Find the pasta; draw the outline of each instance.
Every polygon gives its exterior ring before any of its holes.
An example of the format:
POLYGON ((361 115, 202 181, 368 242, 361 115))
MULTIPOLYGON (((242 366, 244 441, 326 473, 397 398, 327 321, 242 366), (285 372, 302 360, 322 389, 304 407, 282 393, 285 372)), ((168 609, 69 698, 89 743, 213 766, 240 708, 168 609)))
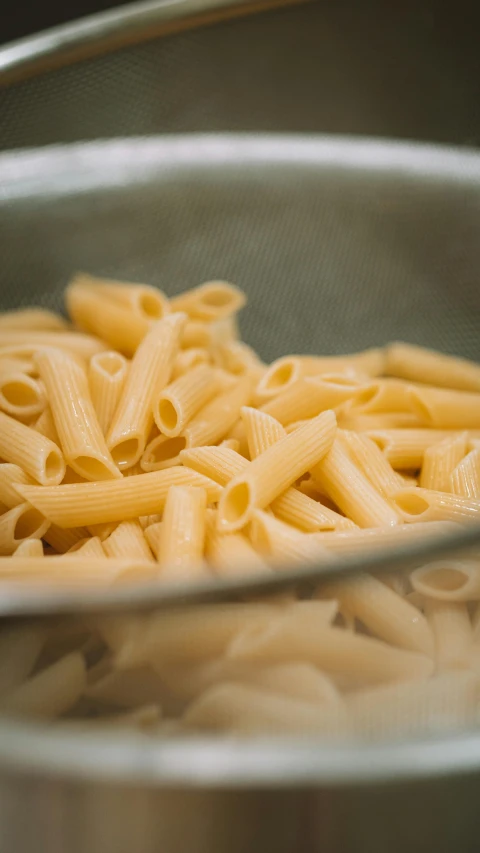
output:
POLYGON ((388 571, 388 553, 453 536, 480 517, 480 366, 403 343, 342 356, 286 355, 267 366, 239 336, 237 314, 246 299, 235 285, 212 281, 170 299, 155 288, 78 274, 67 287, 66 304, 73 325, 45 309, 27 309, 0 316, 0 589, 92 591, 125 585, 199 583, 204 579, 259 578, 261 593, 237 601, 124 614, 95 613, 3 628, 0 632, 0 714, 144 729, 161 737, 209 732, 243 735, 283 734, 371 739, 441 731, 478 724, 480 685, 480 548, 438 560, 419 559, 414 570, 388 571), (261 578, 311 564, 336 569, 342 560, 363 557, 363 572, 268 593, 261 578), (385 551, 385 566, 368 565, 368 558, 385 551))

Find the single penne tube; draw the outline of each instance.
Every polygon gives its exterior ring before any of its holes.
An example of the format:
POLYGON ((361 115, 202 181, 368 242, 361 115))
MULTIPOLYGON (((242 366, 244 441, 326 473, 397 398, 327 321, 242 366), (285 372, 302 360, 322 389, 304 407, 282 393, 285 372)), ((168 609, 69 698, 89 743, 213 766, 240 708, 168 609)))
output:
POLYGON ((368 430, 367 434, 377 445, 395 470, 402 469, 413 470, 421 468, 426 450, 437 443, 454 435, 451 431, 422 428, 418 429, 380 429, 368 430))
POLYGON ((112 279, 94 277, 85 273, 77 273, 74 280, 77 286, 81 285, 88 287, 94 292, 104 295, 111 301, 123 306, 136 315, 143 317, 148 321, 160 320, 170 311, 168 299, 160 290, 150 285, 112 280, 112 279))
POLYGON ((37 307, 20 309, 0 314, 0 336, 4 330, 37 331, 64 331, 69 329, 69 324, 62 316, 48 310, 37 307))
POLYGON ((233 604, 209 605, 153 614, 141 620, 122 620, 113 624, 113 633, 103 619, 99 629, 106 629, 105 639, 108 645, 113 645, 115 652, 115 666, 123 669, 152 663, 158 672, 160 666, 190 664, 216 658, 223 654, 232 637, 247 626, 259 626, 268 624, 278 607, 270 604, 233 604))
POLYGON ((63 478, 65 473, 65 463, 62 453, 57 445, 31 428, 17 421, 4 413, 0 412, 0 457, 6 462, 18 465, 37 482, 46 486, 59 484, 63 478))
POLYGON ((328 714, 327 720, 318 709, 308 703, 253 686, 229 682, 225 682, 210 688, 188 707, 182 718, 184 726, 195 731, 215 731, 224 732, 234 735, 267 735, 294 734, 298 736, 324 732, 330 734, 330 728, 333 724, 337 730, 341 730, 340 715, 338 709, 328 714))
POLYGON ((271 446, 286 435, 285 429, 275 418, 263 411, 250 407, 244 406, 241 411, 241 416, 245 429, 249 452, 251 460, 255 459, 271 446))
POLYGON ((394 470, 377 445, 366 435, 348 430, 338 430, 337 438, 354 463, 379 493, 388 499, 390 495, 404 485, 403 478, 394 470))
MULTIPOLYGON (((239 376, 247 374, 255 374, 258 380, 264 373, 267 369, 254 350, 249 346, 241 341, 237 340, 217 341, 219 325, 218 323, 214 326, 213 357, 218 364, 230 373, 239 376)), ((232 318, 227 318, 229 323, 232 318)), ((222 324, 226 321, 221 321, 222 324)))
MULTIPOLYGON (((412 385, 404 381, 397 379, 379 378, 370 382, 355 398, 349 409, 349 414, 376 414, 406 412, 413 412, 413 407, 409 392, 412 385)), ((421 389, 429 386, 417 386, 421 389)))
POLYGON ((239 418, 242 406, 248 404, 251 392, 251 382, 248 376, 240 378, 231 388, 218 395, 203 407, 199 411, 190 421, 183 433, 188 448, 215 444, 225 437, 239 418))
POLYGON ((45 669, 34 675, 3 697, 0 703, 2 713, 8 716, 29 717, 48 719, 54 719, 60 716, 74 706, 84 691, 86 684, 86 669, 83 657, 77 652, 72 652, 45 669))
POLYGON ((58 445, 60 444, 59 438, 52 412, 50 406, 47 405, 36 421, 33 427, 35 430, 58 445))
POLYGON ((327 705, 338 707, 343 703, 342 697, 331 678, 311 664, 299 662, 295 663, 280 664, 259 668, 248 668, 245 674, 238 679, 245 683, 256 684, 263 689, 320 707, 327 705))
POLYGON ((37 350, 49 347, 54 347, 68 352, 81 360, 87 361, 96 353, 107 349, 105 343, 98 338, 77 332, 55 332, 33 331, 28 333, 28 342, 23 331, 2 331, 0 339, 0 355, 31 358, 37 350))
POLYGON ((116 464, 122 469, 131 467, 142 457, 153 423, 153 406, 161 391, 169 381, 179 344, 179 337, 185 321, 185 314, 171 314, 153 324, 135 353, 107 438, 107 445, 116 464))
POLYGON ((112 420, 128 374, 129 363, 120 353, 113 351, 95 354, 90 361, 88 373, 88 381, 92 403, 95 410, 100 427, 104 435, 108 432, 112 420))
POLYGON ((21 557, 14 559, 10 556, 0 556, 0 580, 3 584, 28 585, 32 590, 37 584, 39 588, 49 587, 53 590, 57 587, 66 588, 104 588, 119 582, 125 583, 130 582, 135 583, 154 580, 157 572, 154 563, 130 558, 116 559, 106 559, 104 552, 101 557, 91 556, 85 559, 77 552, 63 556, 21 557))
POLYGON ((180 342, 182 350, 197 348, 209 349, 212 344, 212 328, 211 324, 196 320, 189 320, 185 325, 181 334, 180 342))
POLYGON ((173 579, 200 576, 205 573, 203 562, 206 526, 206 515, 207 495, 205 489, 185 486, 173 486, 168 490, 163 516, 158 559, 161 569, 161 579, 173 579))
POLYGON ((385 370, 388 375, 443 387, 468 391, 480 391, 480 366, 465 359, 406 343, 397 342, 389 345, 386 349, 386 361, 385 370))
POLYGON ((415 388, 411 387, 409 393, 413 409, 427 428, 446 429, 480 429, 480 393, 467 392, 440 388, 415 388))
POLYGON ((480 500, 462 497, 454 494, 415 487, 408 487, 400 490, 392 496, 392 500, 405 522, 412 523, 432 521, 450 521, 462 523, 470 521, 478 521, 480 517, 480 500))
POLYGON ((0 634, 0 701, 3 696, 22 684, 30 675, 43 649, 49 633, 41 623, 30 622, 24 625, 4 626, 0 634))
POLYGON ((382 641, 317 622, 313 619, 285 620, 280 616, 270 619, 266 626, 248 626, 231 641, 226 654, 233 659, 258 663, 271 663, 301 660, 312 663, 328 673, 351 677, 365 684, 425 680, 433 674, 434 661, 426 655, 393 647, 382 641))
POLYGON ((480 448, 472 450, 462 459, 458 462, 451 472, 448 478, 447 488, 445 490, 466 498, 480 499, 480 448))
POLYGON ((338 600, 340 607, 349 611, 355 618, 360 620, 370 633, 392 645, 408 650, 422 653, 433 658, 434 654, 434 637, 428 621, 418 610, 377 578, 365 573, 358 573, 356 576, 343 582, 322 585, 322 596, 338 600))
POLYGON ((206 446, 182 450, 180 454, 180 459, 183 464, 219 483, 223 487, 237 474, 245 470, 249 463, 246 459, 237 452, 226 447, 206 446))
POLYGON ((325 530, 332 530, 341 531, 358 529, 354 522, 318 502, 295 488, 289 488, 271 503, 271 508, 275 516, 286 523, 305 532, 315 532, 325 530))
POLYGON ((56 551, 60 554, 62 554, 70 550, 75 544, 88 538, 89 532, 86 527, 73 527, 64 529, 52 523, 42 538, 56 551))
POLYGON ((236 313, 245 305, 246 299, 242 291, 233 285, 223 281, 210 281, 174 297, 170 301, 172 311, 184 311, 191 319, 210 322, 224 318, 236 313))
POLYGON ((211 365, 211 358, 208 349, 201 347, 190 347, 190 348, 182 350, 176 355, 171 377, 174 381, 189 371, 201 365, 211 365))
POLYGON ((74 279, 67 288, 65 298, 68 313, 78 328, 102 338, 105 343, 104 350, 110 349, 117 350, 128 357, 132 356, 149 330, 151 323, 145 316, 134 313, 128 306, 120 304, 113 300, 106 294, 98 291, 79 280, 74 279))
POLYGON ((464 559, 458 560, 452 559, 436 560, 415 570, 411 574, 411 582, 414 590, 426 597, 445 602, 464 602, 480 600, 480 561, 464 559))
POLYGON ((66 353, 51 348, 39 351, 36 355, 35 360, 47 391, 49 402, 65 460, 72 469, 87 480, 119 479, 122 475, 115 464, 108 449, 90 396, 86 372, 79 364, 66 353))
POLYGON ((311 468, 311 473, 314 480, 318 481, 327 494, 347 517, 351 518, 359 527, 384 527, 393 526, 401 523, 401 517, 391 502, 385 499, 350 458, 340 441, 336 439, 329 451, 320 462, 311 468))
MULTIPOLYGON (((312 376, 321 376, 334 371, 338 373, 348 370, 359 372, 368 376, 375 376, 382 372, 384 361, 383 351, 379 349, 371 349, 363 352, 350 355, 330 356, 284 356, 273 362, 267 370, 257 386, 257 392, 260 396, 273 397, 286 390, 301 378, 312 376)), ((325 408, 333 407, 330 403, 325 408)))
POLYGON ((181 464, 181 455, 185 448, 187 443, 184 436, 169 437, 161 434, 148 443, 140 460, 140 470, 146 472, 157 471, 181 464))
POLYGON ((447 672, 420 683, 389 684, 354 692, 346 697, 346 708, 352 734, 359 738, 376 742, 382 739, 417 737, 433 734, 437 736, 442 731, 463 731, 475 724, 478 704, 478 676, 472 672, 447 672))
POLYGON ((440 601, 427 597, 425 605, 426 616, 431 627, 435 642, 435 658, 438 670, 465 669, 470 668, 470 655, 473 638, 472 626, 466 604, 462 602, 440 601))
POLYGON ((76 527, 115 521, 119 522, 163 511, 169 488, 173 485, 197 486, 206 489, 208 502, 217 501, 222 489, 211 480, 186 467, 177 466, 161 471, 129 477, 118 481, 103 481, 94 484, 84 483, 45 488, 30 486, 18 486, 24 497, 50 520, 61 527, 76 527))
POLYGON ((79 541, 71 547, 65 555, 61 556, 62 561, 74 553, 76 557, 91 559, 91 558, 100 559, 106 559, 107 556, 98 537, 89 537, 84 540, 79 541))
POLYGON ((244 533, 223 534, 218 531, 216 523, 216 512, 208 509, 207 514, 206 555, 209 563, 213 568, 214 574, 220 577, 236 577, 240 575, 268 573, 271 569, 268 563, 255 549, 244 533))
POLYGON ((108 538, 114 531, 118 526, 117 522, 110 522, 108 523, 102 523, 98 524, 88 525, 88 534, 93 537, 98 537, 100 540, 102 542, 108 538))
POLYGON ((250 538, 255 548, 278 569, 283 565, 287 569, 293 565, 304 564, 311 562, 319 562, 332 561, 333 557, 317 540, 260 509, 254 512, 249 531, 250 538))
POLYGON ((328 533, 316 533, 315 538, 325 547, 338 555, 353 556, 358 555, 363 552, 392 549, 409 545, 417 541, 437 540, 441 537, 451 537, 455 532, 459 532, 459 525, 449 521, 428 521, 415 524, 405 524, 392 527, 359 529, 353 530, 337 530, 334 534, 328 533))
POLYGON ((115 529, 103 542, 103 549, 108 557, 131 557, 153 561, 153 556, 141 527, 137 519, 120 523, 115 529))
POLYGON ((248 465, 244 472, 237 474, 226 486, 220 499, 218 514, 218 527, 226 532, 232 532, 242 528, 250 521, 255 509, 263 509, 290 486, 303 474, 315 466, 330 449, 336 432, 336 421, 333 411, 326 411, 296 432, 279 440, 248 465))
POLYGON ((450 476, 467 452, 467 433, 454 434, 427 448, 424 453, 419 485, 423 488, 432 489, 436 491, 456 491, 451 486, 450 476))
POLYGON ((144 532, 145 538, 157 561, 159 560, 161 544, 162 528, 162 521, 157 521, 146 528, 144 532))
POLYGON ((28 503, 24 502, 16 506, 0 516, 0 555, 5 556, 13 554, 21 542, 26 539, 41 538, 46 532, 49 526, 49 522, 41 513, 28 503))
POLYGON ((206 365, 199 365, 177 379, 165 388, 154 401, 153 412, 156 425, 162 434, 169 437, 178 436, 185 428, 194 415, 214 397, 218 389, 218 383, 215 372, 212 368, 206 365))
POLYGON ((333 380, 321 377, 308 379, 299 379, 284 391, 261 406, 261 410, 276 419, 281 425, 285 426, 296 421, 313 418, 327 409, 334 409, 346 401, 352 399, 364 385, 360 382, 348 376, 343 378, 337 377, 333 380))
POLYGON ((418 416, 411 412, 393 412, 369 414, 358 414, 353 405, 350 409, 347 404, 345 407, 341 406, 337 411, 337 418, 339 427, 346 430, 350 430, 358 432, 368 432, 382 430, 404 430, 421 428, 422 424, 418 416))
POLYGON ((12 556, 15 558, 24 557, 41 557, 44 555, 43 546, 41 539, 24 539, 18 546, 12 556))
POLYGON ((46 408, 46 398, 44 389, 39 381, 24 373, 17 371, 13 372, 1 371, 0 376, 0 409, 10 415, 23 421, 36 417, 46 408))
POLYGON ((20 466, 9 463, 0 463, 0 502, 10 509, 23 502, 23 498, 17 490, 16 486, 20 484, 27 485, 34 485, 35 481, 27 474, 23 470, 20 466))

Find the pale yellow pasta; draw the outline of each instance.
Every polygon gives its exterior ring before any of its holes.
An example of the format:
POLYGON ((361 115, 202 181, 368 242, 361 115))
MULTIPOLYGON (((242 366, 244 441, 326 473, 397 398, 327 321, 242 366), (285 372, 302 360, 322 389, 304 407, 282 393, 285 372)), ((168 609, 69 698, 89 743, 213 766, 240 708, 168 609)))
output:
POLYGON ((33 538, 31 539, 24 539, 18 546, 12 556, 16 558, 23 557, 42 557, 44 554, 42 540, 33 538))
POLYGON ((251 393, 251 382, 248 376, 244 376, 229 389, 225 391, 203 407, 190 421, 183 433, 186 440, 186 447, 194 447, 214 444, 224 438, 238 419, 242 406, 248 404, 251 393))
POLYGON ((361 621, 371 634, 393 645, 412 651, 419 651, 433 658, 434 650, 434 640, 431 628, 426 618, 400 595, 376 578, 366 573, 359 573, 354 577, 338 583, 327 583, 321 594, 328 598, 337 599, 341 608, 347 610, 357 619, 361 621))
POLYGON ((207 510, 207 519, 206 555, 214 573, 220 577, 226 577, 253 574, 268 573, 271 569, 268 563, 253 546, 245 534, 239 532, 230 534, 224 534, 218 531, 216 521, 216 512, 212 510, 207 510))
POLYGON ((468 360, 405 343, 398 342, 389 345, 386 349, 386 372, 390 375, 433 385, 468 391, 480 391, 480 366, 468 360))
POLYGON ((58 445, 60 444, 59 438, 52 412, 50 407, 48 404, 36 421, 33 427, 35 430, 58 445))
POLYGON ((18 371, 1 371, 0 376, 0 409, 12 416, 24 421, 28 420, 37 416, 46 408, 46 396, 41 383, 25 373, 18 371))
POLYGON ((478 429, 480 425, 480 392, 476 393, 435 388, 411 388, 409 393, 414 411, 422 420, 426 428, 447 429, 478 429))
POLYGON ((31 359, 29 358, 22 358, 10 357, 0 357, 0 376, 5 373, 18 372, 32 376, 37 375, 37 371, 31 359))
POLYGON ((209 365, 211 361, 208 349, 201 347, 191 347, 181 351, 176 356, 172 372, 172 380, 175 380, 189 371, 201 365, 209 365))
POLYGON ((407 412, 413 412, 413 407, 409 392, 412 385, 401 380, 381 378, 369 383, 356 397, 349 409, 353 415, 360 414, 375 414, 407 412))
POLYGON ((218 381, 215 371, 207 365, 199 365, 177 379, 163 390, 153 403, 153 412, 156 425, 162 434, 170 437, 177 436, 182 433, 189 422, 216 394, 218 389, 218 381))
POLYGON ((451 487, 450 476, 467 452, 467 432, 451 436, 433 445, 425 450, 420 478, 420 487, 439 491, 457 491, 451 487))
POLYGON ((86 372, 78 363, 67 354, 53 348, 40 350, 36 355, 35 360, 46 388, 51 409, 64 457, 69 466, 81 476, 88 480, 101 480, 122 477, 109 452, 90 397, 86 372))
POLYGON ((4 556, 13 554, 17 547, 24 539, 37 538, 41 538, 46 532, 50 522, 37 510, 28 503, 24 502, 10 509, 0 517, 0 555, 4 556))
POLYGON ((4 330, 12 330, 17 329, 26 332, 35 330, 40 331, 63 331, 69 328, 68 322, 58 314, 38 307, 20 309, 0 314, 0 335, 2 335, 4 330))
POLYGON ((90 361, 88 375, 88 380, 91 398, 101 430, 106 435, 116 410, 128 373, 129 363, 120 353, 113 351, 108 351, 103 353, 96 354, 90 361))
POLYGON ((103 542, 103 549, 108 557, 133 557, 152 561, 153 557, 141 526, 137 520, 121 522, 115 529, 103 542))
POLYGON ((254 459, 286 435, 285 429, 277 420, 267 413, 251 407, 243 407, 241 413, 242 422, 244 424, 250 459, 254 459))
POLYGON ((182 332, 180 341, 182 350, 187 350, 193 348, 209 348, 212 343, 212 328, 211 324, 195 320, 190 320, 185 325, 182 332))
POLYGON ((228 438, 223 440, 222 440, 218 446, 222 448, 235 451, 237 453, 239 453, 240 447, 240 443, 237 439, 233 438, 228 438))
POLYGON ((376 429, 367 431, 368 436, 373 440, 382 451, 389 462, 395 470, 401 469, 414 470, 422 466, 425 452, 430 447, 441 441, 454 435, 451 431, 431 429, 376 429))
POLYGON ((313 665, 306 663, 288 663, 264 667, 257 669, 248 668, 244 675, 238 679, 245 683, 255 684, 264 689, 281 695, 285 694, 291 698, 320 707, 330 705, 338 708, 343 702, 341 695, 331 679, 313 665))
POLYGON ((149 285, 119 281, 103 278, 94 277, 85 273, 77 273, 75 280, 76 285, 88 286, 95 292, 99 293, 108 298, 110 305, 112 301, 127 308, 133 315, 137 315, 151 321, 161 319, 170 311, 167 297, 157 288, 149 285))
POLYGON ((255 509, 261 509, 267 506, 299 477, 318 463, 331 447, 336 431, 336 421, 333 411, 326 411, 292 434, 281 439, 250 463, 246 469, 235 476, 225 488, 219 501, 218 519, 219 527, 230 532, 240 529, 250 520, 255 509))
POLYGON ((267 626, 247 626, 232 640, 227 653, 232 659, 261 663, 269 663, 302 660, 316 665, 324 671, 351 677, 362 684, 425 680, 432 675, 434 667, 432 659, 426 655, 390 646, 382 641, 329 626, 305 615, 299 620, 286 619, 281 616, 270 620, 267 626))
POLYGON ((470 451, 456 466, 452 471, 448 480, 449 491, 466 498, 480 499, 480 448, 470 451))
POLYGON ((432 598, 436 600, 450 602, 464 602, 480 600, 480 560, 453 559, 437 560, 414 570, 411 574, 411 582, 414 590, 428 598, 432 598))
POLYGON ((403 478, 394 470, 377 445, 366 435, 348 430, 339 430, 337 436, 339 441, 355 464, 378 492, 388 499, 392 493, 396 491, 404 485, 403 478))
POLYGON ((154 402, 169 380, 179 344, 179 337, 185 321, 185 314, 172 314, 154 323, 136 351, 107 437, 107 445, 116 463, 121 469, 131 467, 140 459, 145 448, 153 422, 152 410, 154 402))
POLYGON ((443 601, 427 598, 425 605, 425 612, 432 629, 435 642, 435 658, 438 670, 468 669, 470 665, 470 655, 473 638, 472 626, 466 604, 462 602, 443 601))
POLYGON ((452 521, 462 523, 470 521, 478 521, 480 517, 480 500, 472 498, 466 498, 453 494, 414 487, 407 487, 396 493, 392 499, 405 522, 414 523, 421 521, 452 521))
POLYGON ((166 470, 134 476, 117 481, 102 481, 96 484, 84 483, 46 488, 31 486, 18 487, 26 499, 30 502, 51 521, 62 527, 72 527, 125 520, 162 511, 169 489, 173 485, 196 486, 207 489, 207 498, 209 502, 218 500, 221 489, 216 483, 186 467, 173 467, 166 470))
POLYGON ((277 518, 305 532, 314 532, 322 530, 333 530, 340 531, 356 529, 354 522, 318 502, 295 488, 290 488, 272 502, 271 509, 277 518))
POLYGON ((97 702, 111 707, 116 705, 126 709, 149 703, 160 703, 162 696, 162 683, 156 672, 150 667, 145 666, 126 670, 117 670, 109 668, 106 674, 94 681, 89 683, 84 695, 97 702))
POLYGON ((412 412, 393 412, 369 414, 358 413, 353 406, 350 409, 348 403, 344 406, 340 406, 337 412, 338 424, 340 428, 360 432, 368 432, 382 430, 404 430, 420 428, 423 425, 417 415, 412 412))
POLYGON ((375 527, 392 526, 401 522, 401 517, 392 504, 382 496, 350 458, 339 441, 335 440, 332 447, 322 460, 311 469, 312 476, 326 491, 328 495, 340 509, 360 527, 375 527))
POLYGON ((80 559, 77 552, 62 556, 24 557, 13 558, 0 556, 0 580, 6 584, 11 583, 15 586, 22 584, 30 587, 69 588, 86 588, 93 587, 104 588, 119 582, 140 582, 153 580, 156 575, 155 563, 130 558, 114 559, 106 559, 105 554, 101 557, 91 556, 86 559, 80 559))
POLYGON ((245 304, 245 297, 241 290, 231 284, 221 281, 210 281, 170 299, 172 311, 184 311, 192 320, 213 321, 227 317, 239 311, 245 304))
POLYGON ((476 722, 479 684, 478 677, 474 672, 447 672, 423 682, 379 686, 372 689, 358 691, 346 697, 346 706, 352 734, 363 739, 377 741, 383 738, 415 736, 440 733, 446 729, 464 729, 476 722))
POLYGON ((342 378, 337 376, 333 381, 322 377, 298 380, 284 391, 260 407, 262 411, 272 416, 284 426, 297 421, 311 418, 328 409, 333 409, 355 396, 363 386, 361 382, 348 376, 342 378))
POLYGON ((162 521, 157 521, 146 528, 144 532, 145 538, 157 561, 159 559, 161 543, 162 525, 162 521))
MULTIPOLYGON (((379 349, 374 349, 350 355, 330 356, 287 356, 279 358, 270 365, 257 387, 257 392, 264 397, 275 396, 290 387, 299 379, 310 376, 318 376, 334 371, 338 373, 349 370, 365 374, 367 376, 375 376, 382 372, 384 361, 383 351, 379 349)), ((330 409, 332 403, 324 407, 330 409)))
POLYGON ((44 647, 47 637, 47 629, 39 623, 31 622, 27 625, 4 626, 0 633, 0 699, 20 685, 27 679, 34 667, 44 647))
POLYGON ((107 346, 98 338, 76 332, 63 332, 33 331, 28 333, 28 340, 25 339, 25 332, 16 330, 14 331, 2 331, 0 341, 0 356, 9 356, 29 358, 37 351, 46 347, 54 347, 70 353, 83 361, 87 361, 96 353, 106 350, 107 346))
POLYGON ((73 652, 31 677, 2 698, 0 705, 2 713, 15 716, 38 717, 46 719, 54 719, 72 708, 81 696, 86 686, 86 669, 83 657, 78 652, 73 652))
POLYGON ((88 525, 88 533, 93 537, 98 537, 102 542, 110 536, 114 531, 118 525, 117 522, 109 522, 107 523, 103 523, 88 525))
POLYGON ((25 473, 21 467, 17 465, 9 463, 0 463, 0 502, 10 509, 23 502, 23 498, 17 490, 16 486, 20 484, 27 485, 33 485, 34 481, 29 475, 25 473))
MULTIPOLYGON (((329 550, 340 555, 352 556, 400 547, 417 542, 436 541, 441 537, 450 537, 460 531, 459 525, 450 521, 422 521, 415 524, 405 524, 392 527, 359 529, 353 530, 338 530, 334 535, 324 532, 316 533, 315 538, 329 550)), ((385 581, 389 576, 385 574, 385 581)))
POLYGON ((165 504, 158 556, 162 578, 180 579, 198 576, 205 574, 203 559, 205 540, 207 495, 205 489, 185 486, 172 486, 169 490, 165 504))
POLYGON ((37 482, 46 486, 60 483, 65 473, 65 462, 57 445, 34 430, 17 421, 4 413, 0 412, 0 457, 7 462, 18 465, 37 482))
POLYGON ((323 545, 311 536, 281 521, 274 516, 257 509, 253 514, 249 532, 253 544, 278 570, 283 564, 286 570, 294 565, 321 562, 331 562, 333 557, 323 545))
POLYGON ((140 471, 147 472, 157 471, 181 464, 181 454, 184 450, 187 442, 184 436, 169 437, 161 434, 148 443, 140 460, 140 471))
POLYGON ((180 459, 183 464, 219 483, 223 487, 237 474, 245 470, 249 463, 245 458, 235 451, 225 447, 206 446, 195 448, 182 450, 180 454, 180 459))
POLYGON ((64 560, 72 554, 75 554, 76 557, 85 558, 106 559, 107 556, 100 540, 98 537, 89 537, 84 540, 81 540, 72 546, 65 555, 62 555, 61 559, 64 560))
POLYGON ((64 553, 71 549, 77 543, 88 538, 89 532, 86 527, 73 527, 66 529, 60 527, 53 523, 51 523, 46 532, 42 538, 59 553, 64 553))

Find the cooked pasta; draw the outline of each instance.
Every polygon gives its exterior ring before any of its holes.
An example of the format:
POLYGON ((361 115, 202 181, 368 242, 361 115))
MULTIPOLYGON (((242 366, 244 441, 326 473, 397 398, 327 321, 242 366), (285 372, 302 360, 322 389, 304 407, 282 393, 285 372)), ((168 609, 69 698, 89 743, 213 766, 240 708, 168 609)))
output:
POLYGON ((388 554, 451 537, 480 518, 480 365, 403 343, 350 355, 286 355, 267 365, 239 337, 237 315, 245 300, 241 290, 225 282, 209 282, 170 299, 154 287, 97 278, 81 273, 71 281, 65 299, 72 324, 45 309, 25 309, 0 316, 0 588, 95 590, 125 585, 182 583, 263 576, 309 565, 336 567, 345 559, 363 557, 363 572, 237 601, 138 613, 97 614, 3 628, 0 632, 0 714, 91 722, 102 726, 135 727, 160 735, 210 733, 374 738, 428 733, 478 724, 480 685, 480 548, 432 562, 420 559, 413 571, 388 572, 388 554), (385 551, 385 568, 378 567, 378 555, 385 551), (368 555, 377 561, 369 572, 368 555))

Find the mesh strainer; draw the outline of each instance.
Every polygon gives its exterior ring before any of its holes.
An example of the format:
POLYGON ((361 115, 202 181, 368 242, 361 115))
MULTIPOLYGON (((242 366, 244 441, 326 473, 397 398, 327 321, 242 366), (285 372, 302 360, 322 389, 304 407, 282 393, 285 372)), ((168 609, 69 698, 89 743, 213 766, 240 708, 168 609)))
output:
MULTIPOLYGON (((400 338, 480 361, 480 316, 478 215, 480 204, 480 158, 471 151, 335 137, 259 135, 201 135, 136 137, 78 143, 79 139, 171 129, 167 117, 181 97, 189 102, 189 128, 200 114, 215 115, 218 80, 203 62, 194 69, 201 78, 202 103, 191 96, 191 48, 196 46, 203 61, 220 29, 223 36, 214 44, 220 64, 228 64, 236 26, 265 40, 269 25, 266 16, 174 38, 166 51, 156 42, 128 48, 11 86, 2 93, 2 147, 29 149, 5 152, 0 159, 0 226, 3 249, 0 296, 1 309, 33 303, 60 308, 62 291, 73 270, 81 268, 100 275, 152 282, 171 295, 212 276, 236 281, 248 294, 249 306, 242 320, 242 334, 268 361, 287 352, 342 353, 400 338), (184 66, 168 65, 173 50, 184 51, 184 66)), ((235 827, 234 850, 249 850, 262 838, 262 845, 277 850, 297 849, 301 824, 307 850, 361 850, 354 838, 343 838, 338 815, 319 829, 315 797, 286 792, 286 810, 272 794, 260 796, 261 810, 243 793, 236 803, 207 791, 203 801, 196 798, 158 800, 159 813, 145 787, 155 782, 163 789, 192 783, 207 786, 291 787, 409 776, 468 767, 478 773, 479 737, 471 732, 479 715, 475 666, 454 672, 469 701, 466 713, 445 687, 409 705, 400 694, 386 697, 383 717, 354 695, 358 684, 338 684, 356 703, 357 730, 339 738, 334 714, 313 748, 289 744, 242 744, 178 739, 171 744, 126 735, 97 736, 76 729, 46 733, 43 728, 1 724, 0 755, 5 765, 78 776, 109 778, 108 786, 69 799, 73 817, 58 824, 57 848, 112 853, 134 837, 118 814, 131 814, 138 851, 148 853, 165 844, 173 851, 232 849, 231 827, 235 827), (134 802, 118 806, 116 775, 139 784, 134 802), (183 804, 197 829, 193 836, 177 808, 183 804), (92 828, 78 841, 75 820, 78 816, 92 828), (215 833, 198 818, 207 805, 215 833), (466 741, 456 739, 459 730, 470 733, 466 741), (434 740, 445 731, 451 739, 434 740), (261 835, 255 835, 266 815, 261 835)), ((387 819, 376 817, 377 849, 424 849, 387 819)), ((26 833, 17 822, 7 824, 11 849, 38 849, 39 818, 26 833)), ((472 849, 470 804, 476 798, 475 786, 457 795, 465 849, 472 849)), ((315 13, 315 5, 271 13, 271 27, 291 27, 315 13)), ((188 683, 182 698, 167 689, 166 714, 175 717, 194 688, 188 683)), ((289 99, 289 116, 296 115, 295 93, 284 77, 276 92, 279 104, 289 99)), ((64 651, 73 648, 85 626, 61 625, 64 651)), ((247 111, 231 126, 248 128, 247 114, 266 130, 280 125, 258 122, 252 90, 247 111)), ((89 637, 82 652, 93 669, 98 649, 89 637)), ((242 76, 231 73, 232 94, 244 90, 242 76)), ((30 779, 24 790, 38 804, 37 782, 30 779)), ((92 714, 92 703, 77 705, 72 716, 92 714)), ((61 808, 72 790, 59 786, 57 793, 61 808)), ((387 563, 379 556, 375 569, 404 559, 394 554, 387 563)), ((105 703, 110 716, 119 712, 118 703, 105 703)), ((357 821, 361 803, 348 803, 357 821)), ((232 669, 229 677, 238 685, 243 676, 232 669)), ((442 849, 443 837, 435 831, 436 848, 442 849)), ((410 558, 409 567, 427 558, 410 558)))

